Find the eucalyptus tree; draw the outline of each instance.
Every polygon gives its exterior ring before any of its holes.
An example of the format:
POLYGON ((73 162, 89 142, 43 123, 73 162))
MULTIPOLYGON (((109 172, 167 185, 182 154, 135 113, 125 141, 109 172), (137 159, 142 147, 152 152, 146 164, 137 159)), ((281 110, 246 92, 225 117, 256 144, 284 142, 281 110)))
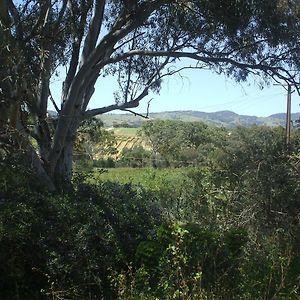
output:
POLYGON ((276 80, 283 80, 291 84, 297 83, 295 70, 299 67, 298 52, 299 12, 297 1, 265 0, 238 1, 234 0, 94 0, 26 0, 22 1, 0 0, 0 13, 1 23, 0 29, 1 135, 4 144, 12 140, 6 138, 8 133, 14 136, 15 147, 20 144, 31 160, 33 167, 43 184, 53 191, 61 182, 70 182, 72 174, 72 160, 73 146, 77 130, 81 122, 88 118, 114 110, 133 110, 151 91, 158 92, 164 77, 178 72, 183 68, 208 68, 218 73, 222 72, 239 80, 246 80, 250 74, 260 75, 261 81, 271 76, 276 80), (120 88, 115 94, 115 103, 95 109, 87 109, 95 90, 95 83, 108 74, 116 77, 120 88), (60 105, 56 104, 51 94, 51 80, 62 65, 66 70, 62 86, 60 105), (54 102, 58 114, 55 120, 50 120, 47 116, 48 101, 54 102), (182 58, 188 58, 185 66, 176 67, 176 62, 182 58), (38 151, 34 149, 31 142, 32 138, 36 140, 38 151))

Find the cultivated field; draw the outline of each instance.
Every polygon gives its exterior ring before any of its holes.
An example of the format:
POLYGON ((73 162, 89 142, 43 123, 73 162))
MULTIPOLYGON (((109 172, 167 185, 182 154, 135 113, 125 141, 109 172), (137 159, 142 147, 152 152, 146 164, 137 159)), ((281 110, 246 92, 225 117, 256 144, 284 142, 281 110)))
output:
POLYGON ((145 149, 149 150, 151 149, 150 145, 139 133, 140 129, 138 128, 109 128, 111 129, 108 129, 113 131, 116 137, 116 154, 113 155, 113 158, 118 159, 123 149, 126 148, 131 149, 135 147, 142 147, 145 149))

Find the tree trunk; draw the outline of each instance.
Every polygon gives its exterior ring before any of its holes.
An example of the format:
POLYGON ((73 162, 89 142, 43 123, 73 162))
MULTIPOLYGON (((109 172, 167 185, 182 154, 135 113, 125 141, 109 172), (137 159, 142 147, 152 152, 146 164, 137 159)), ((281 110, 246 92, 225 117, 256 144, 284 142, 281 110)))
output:
POLYGON ((30 160, 31 166, 35 172, 36 175, 39 180, 39 184, 49 191, 52 192, 58 190, 62 190, 71 189, 72 170, 73 162, 73 153, 74 139, 74 135, 67 137, 65 142, 59 158, 56 164, 54 170, 54 174, 51 170, 51 167, 45 159, 41 159, 34 148, 32 146, 25 138, 24 141, 24 145, 27 150, 28 159, 30 160))
POLYGON ((39 183, 43 186, 49 191, 52 192, 56 190, 56 188, 48 173, 46 171, 45 167, 42 163, 41 159, 38 156, 36 152, 32 147, 28 147, 28 156, 31 160, 31 163, 32 167, 35 171, 36 175, 39 180, 39 183))
POLYGON ((61 154, 57 162, 54 174, 54 180, 55 184, 57 187, 66 188, 70 188, 72 176, 73 166, 73 154, 74 138, 70 136, 68 136, 65 142, 65 144, 61 152, 61 154))

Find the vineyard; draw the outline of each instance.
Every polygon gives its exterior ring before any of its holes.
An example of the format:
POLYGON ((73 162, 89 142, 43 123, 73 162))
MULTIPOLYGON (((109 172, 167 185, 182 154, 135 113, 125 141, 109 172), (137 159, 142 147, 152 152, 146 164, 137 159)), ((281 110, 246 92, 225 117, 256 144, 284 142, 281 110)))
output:
POLYGON ((116 150, 115 154, 111 155, 112 158, 116 159, 120 158, 121 153, 124 148, 131 149, 135 147, 142 147, 145 149, 150 150, 151 148, 149 144, 146 140, 139 135, 139 129, 137 128, 119 128, 115 129, 112 129, 116 138, 116 147, 115 145, 116 150))

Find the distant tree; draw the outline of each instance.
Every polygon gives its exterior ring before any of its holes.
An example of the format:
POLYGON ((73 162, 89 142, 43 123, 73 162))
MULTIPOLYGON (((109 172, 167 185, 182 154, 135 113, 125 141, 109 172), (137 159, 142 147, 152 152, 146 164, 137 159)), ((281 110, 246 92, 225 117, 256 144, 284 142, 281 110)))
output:
POLYGON ((179 137, 178 124, 183 122, 167 120, 155 120, 153 121, 149 121, 144 123, 142 129, 142 133, 148 141, 150 143, 154 156, 156 156, 159 154, 165 158, 163 159, 174 159, 178 154, 183 141, 178 139, 179 137))
POLYGON ((136 168, 147 167, 145 166, 150 166, 150 162, 151 152, 147 150, 140 146, 136 146, 132 148, 131 149, 127 148, 122 149, 121 154, 119 161, 118 160, 119 165, 136 168))
POLYGON ((181 139, 185 141, 187 147, 192 148, 197 148, 202 144, 208 142, 210 138, 207 124, 206 124, 202 122, 184 122, 181 127, 182 127, 182 130, 180 130, 181 139))
POLYGON ((249 128, 241 127, 232 130, 230 136, 228 136, 227 141, 223 148, 225 153, 224 157, 220 157, 219 163, 230 173, 235 175, 238 181, 246 169, 257 170, 258 172, 263 168, 268 168, 271 173, 272 166, 270 162, 278 158, 286 152, 286 146, 284 140, 284 129, 280 127, 274 128, 263 126, 253 126, 249 128))
POLYGON ((126 128, 130 128, 130 124, 126 122, 122 122, 120 125, 120 127, 126 128))
POLYGON ((196 163, 198 156, 197 148, 198 148, 206 144, 210 141, 211 137, 209 136, 210 130, 207 125, 201 122, 189 122, 169 120, 153 120, 155 121, 144 122, 142 129, 142 133, 151 145, 154 156, 160 155, 168 162, 176 166, 193 164, 196 163))
POLYGON ((250 74, 260 75, 261 81, 269 77, 296 85, 296 74, 291 70, 299 70, 299 10, 297 1, 261 0, 250 1, 164 0, 145 0, 135 1, 113 0, 47 0, 43 1, 29 0, 24 1, 2 0, 0 4, 0 111, 1 135, 4 143, 10 142, 9 134, 13 131, 15 142, 22 146, 42 184, 50 190, 70 182, 72 175, 73 150, 77 131, 82 121, 97 115, 117 109, 130 111, 139 105, 140 101, 146 97, 150 91, 159 92, 163 77, 180 72, 174 63, 182 58, 188 58, 183 68, 210 69, 218 73, 224 73, 240 81, 246 80, 250 74), (115 93, 115 103, 95 109, 88 109, 89 102, 95 90, 95 83, 105 75, 116 75, 120 88, 115 93), (51 81, 60 70, 60 66, 66 70, 62 88, 60 106, 56 105, 51 93, 51 81), (50 127, 51 122, 47 116, 48 101, 52 101, 57 111, 57 117, 53 131, 50 127), (36 141, 38 153, 30 142, 32 138, 36 141), (33 127, 28 125, 27 113, 33 121, 33 127))
POLYGON ((207 128, 206 135, 207 138, 205 143, 199 145, 197 149, 198 155, 197 160, 198 164, 205 165, 215 164, 223 156, 224 152, 224 148, 227 144, 229 139, 232 132, 226 128, 220 127, 216 127, 212 126, 207 128))

